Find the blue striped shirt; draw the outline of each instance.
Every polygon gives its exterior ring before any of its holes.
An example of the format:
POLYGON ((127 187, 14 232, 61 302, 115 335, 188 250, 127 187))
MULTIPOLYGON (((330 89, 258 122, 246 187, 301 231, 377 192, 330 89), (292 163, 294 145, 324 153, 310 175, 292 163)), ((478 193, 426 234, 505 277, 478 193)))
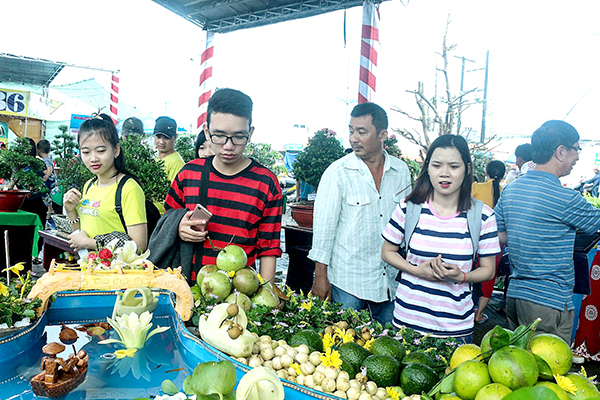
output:
POLYGON ((507 296, 511 298, 521 299, 562 311, 574 309, 573 301, 574 277, 573 253, 576 228, 590 235, 600 229, 600 209, 595 208, 574 190, 563 187, 556 176, 546 172, 533 170, 522 176, 504 189, 495 209, 498 231, 507 233, 509 254, 513 270, 507 296))

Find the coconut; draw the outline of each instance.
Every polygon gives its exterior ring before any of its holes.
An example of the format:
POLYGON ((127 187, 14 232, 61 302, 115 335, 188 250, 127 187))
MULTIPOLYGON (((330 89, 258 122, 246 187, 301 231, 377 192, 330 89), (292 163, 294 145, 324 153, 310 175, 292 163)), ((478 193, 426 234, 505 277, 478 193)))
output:
POLYGON ((234 303, 234 302, 244 310, 244 312, 248 312, 252 309, 253 305, 252 301, 251 300, 248 296, 243 293, 237 293, 237 301, 235 300, 236 296, 236 293, 231 293, 225 300, 225 302, 230 303, 234 303))
POLYGON ((230 280, 228 276, 222 273, 217 271, 209 274, 203 279, 201 286, 201 290, 204 297, 208 297, 211 296, 216 297, 219 301, 223 301, 231 292, 231 284, 230 280))
POLYGON ((249 268, 244 268, 236 272, 233 278, 233 286, 242 293, 251 296, 257 291, 260 284, 258 278, 253 270, 249 268))

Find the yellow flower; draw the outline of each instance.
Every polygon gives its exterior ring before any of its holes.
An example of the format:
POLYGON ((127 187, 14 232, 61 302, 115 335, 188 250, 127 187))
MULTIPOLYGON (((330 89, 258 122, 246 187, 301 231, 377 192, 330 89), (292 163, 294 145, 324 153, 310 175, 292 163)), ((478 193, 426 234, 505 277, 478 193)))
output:
POLYGON ((577 391, 577 388, 568 377, 562 376, 554 373, 554 377, 557 384, 565 391, 574 395, 577 391))
POLYGON ((339 337, 342 341, 342 343, 344 343, 353 342, 354 340, 353 336, 349 333, 346 332, 346 330, 340 328, 336 328, 334 332, 335 332, 335 336, 339 337))
POLYGON ((303 375, 301 371, 300 367, 298 363, 292 363, 291 366, 297 374, 299 377, 299 375, 303 375))
POLYGON ((588 377, 585 368, 582 366, 581 365, 580 374, 587 378, 591 381, 595 381, 597 377, 596 375, 592 376, 593 377, 588 377))
POLYGON ((9 294, 8 288, 3 284, 0 281, 0 294, 3 296, 8 296, 9 294))
POLYGON ((257 273, 257 277, 259 281, 259 282, 262 286, 265 282, 263 277, 262 279, 262 276, 259 274, 261 273, 257 273))
POLYGON ((114 353, 117 359, 121 359, 126 357, 130 357, 133 358, 137 350, 137 349, 132 348, 130 349, 123 349, 115 351, 114 353))
POLYGON ((232 278, 235 276, 235 271, 231 270, 233 271, 229 271, 228 274, 229 277, 232 278))
POLYGON ((374 341, 374 338, 370 338, 372 339, 367 340, 364 345, 363 347, 367 350, 370 350, 371 346, 374 341))
POLYGON ((335 343, 335 339, 334 338, 331 334, 328 333, 323 336, 323 345, 324 349, 330 349, 333 344, 335 343))
POLYGON ((327 349, 325 353, 320 356, 321 361, 324 366, 328 367, 332 366, 339 369, 341 367, 342 361, 339 353, 337 350, 333 350, 331 348, 327 349))
POLYGON ((386 390, 387 396, 391 398, 393 400, 400 400, 400 393, 397 392, 395 388, 391 387, 387 387, 386 390))
POLYGON ((3 270, 2 272, 10 271, 14 273, 18 276, 20 276, 20 270, 21 272, 24 268, 24 262, 21 262, 14 265, 3 270))
POLYGON ((311 299, 310 301, 306 302, 302 302, 302 304, 300 304, 300 308, 305 309, 309 311, 312 309, 313 303, 311 299))

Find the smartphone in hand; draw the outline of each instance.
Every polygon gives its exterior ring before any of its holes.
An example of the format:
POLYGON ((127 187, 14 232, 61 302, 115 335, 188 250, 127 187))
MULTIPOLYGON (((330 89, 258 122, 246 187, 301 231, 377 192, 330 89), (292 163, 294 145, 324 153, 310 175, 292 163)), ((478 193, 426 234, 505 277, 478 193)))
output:
POLYGON ((193 229, 200 231, 204 231, 208 222, 212 216, 212 215, 213 214, 200 204, 197 204, 195 208, 191 217, 192 220, 203 220, 207 222, 204 224, 199 224, 194 226, 193 229))

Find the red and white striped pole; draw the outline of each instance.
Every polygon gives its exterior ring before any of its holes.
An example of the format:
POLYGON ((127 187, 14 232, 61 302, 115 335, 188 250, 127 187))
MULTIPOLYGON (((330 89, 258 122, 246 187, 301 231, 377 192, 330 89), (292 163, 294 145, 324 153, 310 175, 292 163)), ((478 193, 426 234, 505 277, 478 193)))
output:
POLYGON ((213 44, 214 36, 214 32, 207 31, 206 36, 206 47, 201 56, 201 66, 202 70, 199 83, 200 89, 200 93, 198 106, 199 110, 199 116, 197 122, 197 129, 201 129, 207 118, 207 112, 208 102, 211 96, 213 86, 212 81, 212 74, 213 70, 212 65, 212 60, 214 48, 213 44))
POLYGON ((118 104, 119 102, 118 98, 119 90, 119 78, 113 72, 111 81, 110 104, 110 115, 115 125, 117 125, 118 119, 118 104))
POLYGON ((373 96, 376 90, 376 79, 375 72, 377 65, 377 61, 379 42, 379 10, 371 0, 367 0, 363 2, 363 17, 362 28, 361 47, 360 68, 359 83, 358 104, 372 101, 373 96))

